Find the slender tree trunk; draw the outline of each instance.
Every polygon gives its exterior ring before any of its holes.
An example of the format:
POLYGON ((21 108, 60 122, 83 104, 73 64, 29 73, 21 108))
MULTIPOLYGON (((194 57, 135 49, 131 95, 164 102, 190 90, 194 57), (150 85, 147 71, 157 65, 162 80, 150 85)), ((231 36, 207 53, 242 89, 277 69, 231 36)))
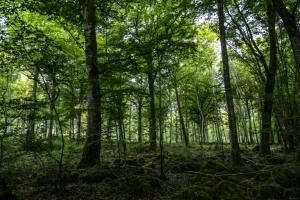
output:
POLYGON ((253 134, 252 125, 251 113, 250 110, 249 101, 250 100, 246 99, 246 107, 248 119, 249 121, 248 120, 249 129, 250 143, 253 144, 254 144, 253 134))
POLYGON ((101 121, 100 102, 101 98, 100 94, 99 73, 97 62, 97 47, 95 26, 96 24, 96 18, 95 11, 96 5, 95 0, 84 0, 83 4, 84 22, 85 47, 86 63, 86 67, 88 79, 88 91, 87 95, 88 97, 87 120, 87 136, 85 145, 83 151, 82 157, 78 167, 81 168, 90 167, 94 165, 100 161, 101 133, 101 121))
POLYGON ((275 26, 276 22, 276 14, 272 4, 268 3, 267 13, 268 19, 269 36, 270 50, 270 61, 269 68, 266 74, 267 74, 267 78, 265 87, 265 91, 263 107, 262 118, 261 143, 260 148, 260 154, 262 155, 269 154, 270 152, 270 137, 272 133, 272 125, 271 121, 272 113, 273 101, 273 97, 277 67, 277 49, 276 44, 277 42, 275 26))
POLYGON ((156 76, 157 75, 153 72, 149 72, 148 75, 149 93, 150 100, 149 115, 149 123, 150 149, 152 151, 156 151, 157 145, 156 139, 157 135, 156 128, 156 117, 155 98, 155 88, 154 84, 156 76))
POLYGON ((37 87, 39 70, 39 66, 37 65, 35 65, 34 72, 33 83, 32 100, 32 104, 29 116, 28 117, 28 126, 26 136, 26 149, 30 149, 29 150, 33 148, 33 144, 35 136, 35 121, 36 105, 37 87))
POLYGON ((132 106, 130 103, 129 108, 129 115, 128 130, 128 139, 130 143, 132 139, 132 106))
POLYGON ((4 137, 4 135, 0 135, 0 167, 2 167, 2 165, 4 154, 4 150, 3 145, 4 141, 3 143, 4 137))
MULTIPOLYGON (((284 25, 289 37, 293 51, 294 56, 296 65, 296 69, 298 73, 298 80, 299 82, 300 70, 300 31, 299 31, 296 18, 295 13, 290 13, 284 4, 285 3, 281 0, 274 0, 272 1, 275 9, 281 18, 284 24, 284 25)), ((297 7, 295 7, 294 9, 296 12, 297 7)), ((297 6, 299 6, 298 3, 297 6)))
POLYGON ((143 102, 142 98, 139 98, 138 101, 138 143, 142 143, 143 134, 142 131, 142 112, 143 102))
POLYGON ((176 115, 175 118, 175 142, 177 145, 179 137, 178 136, 178 120, 176 115))
POLYGON ((177 103, 179 118, 182 131, 182 135, 185 143, 185 146, 188 147, 189 145, 189 139, 188 135, 184 121, 182 110, 179 97, 177 85, 176 80, 175 78, 174 84, 175 94, 177 103))
POLYGON ((205 136, 204 135, 204 123, 205 121, 204 116, 200 103, 200 98, 198 94, 199 92, 198 93, 198 88, 196 88, 196 96, 197 108, 200 114, 199 117, 199 124, 200 126, 198 127, 202 127, 200 129, 200 140, 201 142, 199 143, 203 144, 205 136))
POLYGON ((162 93, 161 80, 161 76, 159 73, 159 133, 160 137, 159 138, 160 156, 160 178, 162 179, 166 179, 165 171, 164 166, 164 147, 163 143, 164 139, 163 126, 164 121, 163 123, 162 105, 162 93))
POLYGON ((50 114, 50 120, 48 132, 48 143, 49 147, 52 147, 53 129, 54 121, 54 115, 55 115, 54 110, 51 105, 50 107, 50 111, 51 109, 50 114))
POLYGON ((77 143, 79 143, 81 138, 81 111, 78 111, 77 114, 77 136, 76 137, 77 143))
POLYGON ((239 146, 237 133, 236 128, 236 122, 234 109, 233 98, 231 89, 230 78, 230 73, 228 56, 227 49, 225 30, 225 24, 224 26, 225 21, 224 10, 224 4, 223 0, 218 0, 218 11, 219 25, 220 35, 221 47, 223 64, 224 82, 225 88, 226 98, 228 113, 229 124, 230 136, 231 145, 232 149, 231 152, 233 165, 239 165, 240 163, 240 150, 239 146))

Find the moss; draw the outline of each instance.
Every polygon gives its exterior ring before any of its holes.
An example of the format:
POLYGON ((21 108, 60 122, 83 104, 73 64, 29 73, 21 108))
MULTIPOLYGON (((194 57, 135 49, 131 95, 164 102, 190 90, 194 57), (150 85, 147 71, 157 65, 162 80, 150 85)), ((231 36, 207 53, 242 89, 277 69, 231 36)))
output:
POLYGON ((77 171, 73 171, 69 173, 65 173, 63 179, 65 183, 73 183, 78 182, 79 174, 77 171))
POLYGON ((12 192, 7 190, 5 191, 0 191, 0 200, 13 200, 17 198, 12 194, 12 192))
POLYGON ((179 156, 179 157, 172 158, 168 161, 167 165, 167 169, 171 171, 171 172, 178 173, 183 173, 187 171, 199 171, 201 168, 201 163, 198 159, 194 158, 184 157, 179 156))
POLYGON ((282 199, 283 194, 284 190, 284 188, 275 182, 271 180, 269 180, 261 185, 260 184, 259 190, 259 194, 261 199, 282 199))
POLYGON ((300 184, 300 171, 298 166, 288 164, 276 168, 274 171, 274 179, 277 183, 286 188, 295 186, 300 184))
POLYGON ((213 199, 209 194, 208 192, 204 191, 202 187, 197 185, 193 185, 195 186, 192 186, 184 188, 173 196, 172 199, 177 199, 193 200, 197 199, 202 200, 213 200, 213 199))
POLYGON ((36 185, 41 186, 48 185, 52 185, 56 183, 57 177, 57 172, 50 172, 52 173, 47 172, 43 172, 38 174, 37 174, 35 178, 36 185))
POLYGON ((115 189, 117 190, 111 195, 116 196, 120 199, 138 199, 142 198, 151 199, 155 199, 154 197, 158 194, 161 187, 161 184, 159 179, 151 176, 132 176, 128 177, 123 177, 119 179, 115 182, 117 186, 115 189))
POLYGON ((116 177, 115 173, 112 171, 108 169, 97 169, 91 168, 87 170, 82 170, 78 178, 79 182, 86 183, 94 183, 101 182, 105 179, 109 178, 111 179, 115 179, 116 177))
POLYGON ((281 156, 277 155, 270 155, 266 156, 266 161, 269 163, 273 165, 277 165, 285 163, 285 159, 281 156))
POLYGON ((224 199, 231 199, 229 200, 236 199, 240 199, 240 200, 244 199, 240 189, 237 184, 234 183, 230 181, 226 180, 221 180, 216 186, 216 193, 214 194, 214 198, 217 199, 218 199, 221 197, 224 199))
POLYGON ((255 145, 252 149, 253 152, 259 152, 260 146, 259 145, 255 145))
POLYGON ((206 161, 203 166, 204 170, 205 169, 213 170, 218 172, 219 171, 223 171, 227 169, 226 167, 221 160, 217 159, 213 160, 211 159, 207 161, 206 161))
POLYGON ((296 188, 292 187, 294 188, 289 188, 285 190, 283 195, 283 199, 299 199, 300 197, 300 188, 296 188))

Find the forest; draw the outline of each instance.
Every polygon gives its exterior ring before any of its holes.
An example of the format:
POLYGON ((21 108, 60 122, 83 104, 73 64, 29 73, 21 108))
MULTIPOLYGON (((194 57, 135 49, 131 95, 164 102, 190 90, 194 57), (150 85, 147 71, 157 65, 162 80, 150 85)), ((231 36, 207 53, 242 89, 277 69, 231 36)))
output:
POLYGON ((52 199, 171 200, 300 200, 300 0, 70 0, 0 0, 0 200, 31 199, 52 199))

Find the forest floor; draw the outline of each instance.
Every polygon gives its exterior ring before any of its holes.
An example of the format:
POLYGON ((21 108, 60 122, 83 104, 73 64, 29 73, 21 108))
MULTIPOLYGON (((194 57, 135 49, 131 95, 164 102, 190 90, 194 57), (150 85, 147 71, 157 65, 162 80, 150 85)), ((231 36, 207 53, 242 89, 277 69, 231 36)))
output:
POLYGON ((55 144, 52 150, 33 153, 23 151, 10 140, 0 171, 0 199, 39 199, 43 200, 52 199, 109 199, 124 200, 147 199, 210 200, 217 199, 232 200, 277 199, 296 200, 300 199, 300 163, 295 160, 295 155, 291 153, 287 154, 280 151, 278 147, 274 147, 271 156, 261 157, 249 147, 242 146, 242 163, 239 167, 233 168, 230 163, 229 147, 225 146, 223 154, 220 147, 212 144, 202 146, 196 145, 186 148, 179 144, 165 145, 165 154, 164 158, 166 179, 160 179, 160 154, 148 152, 146 145, 128 144, 128 149, 126 159, 120 159, 116 150, 114 155, 110 144, 103 145, 102 164, 89 169, 77 169, 76 165, 79 161, 81 154, 82 146, 68 140, 66 144, 60 185, 57 181, 58 173, 59 145, 55 144))

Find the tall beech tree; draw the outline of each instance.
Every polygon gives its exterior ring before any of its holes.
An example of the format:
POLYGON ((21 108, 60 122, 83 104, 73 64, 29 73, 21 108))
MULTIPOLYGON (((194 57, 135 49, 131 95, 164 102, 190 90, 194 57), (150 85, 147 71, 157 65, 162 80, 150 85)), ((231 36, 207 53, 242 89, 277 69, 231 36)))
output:
POLYGON ((78 166, 79 168, 90 167, 94 165, 99 161, 100 157, 101 122, 100 101, 100 95, 99 72, 97 62, 97 49, 96 32, 95 28, 96 24, 96 7, 95 0, 84 0, 83 3, 84 33, 85 37, 85 47, 86 65, 88 84, 87 83, 88 91, 87 96, 88 100, 87 117, 87 123, 86 142, 83 151, 82 157, 78 166))
POLYGON ((33 80, 32 90, 31 107, 30 112, 28 116, 28 126, 26 136, 26 141, 25 148, 29 150, 30 150, 33 148, 35 135, 35 124, 36 108, 37 90, 38 81, 39 71, 39 66, 37 63, 34 67, 33 80))
POLYGON ((232 149, 231 152, 232 157, 232 161, 234 165, 239 165, 240 161, 240 150, 238 140, 236 125, 236 120, 234 108, 232 92, 231 90, 230 75, 229 61, 228 57, 226 39, 225 17, 224 14, 224 1, 222 0, 217 0, 218 11, 219 27, 221 47, 221 51, 223 67, 223 74, 225 89, 226 99, 228 114, 229 125, 230 135, 230 140, 232 149))
POLYGON ((272 125, 271 120, 272 114, 273 100, 273 96, 275 83, 275 79, 277 68, 277 44, 276 46, 277 41, 275 25, 276 25, 276 14, 273 6, 271 2, 268 2, 267 9, 267 13, 269 36, 270 55, 269 66, 268 70, 266 72, 266 81, 264 98, 262 116, 262 122, 261 139, 260 152, 262 155, 271 153, 270 152, 270 136, 272 133, 272 125))

